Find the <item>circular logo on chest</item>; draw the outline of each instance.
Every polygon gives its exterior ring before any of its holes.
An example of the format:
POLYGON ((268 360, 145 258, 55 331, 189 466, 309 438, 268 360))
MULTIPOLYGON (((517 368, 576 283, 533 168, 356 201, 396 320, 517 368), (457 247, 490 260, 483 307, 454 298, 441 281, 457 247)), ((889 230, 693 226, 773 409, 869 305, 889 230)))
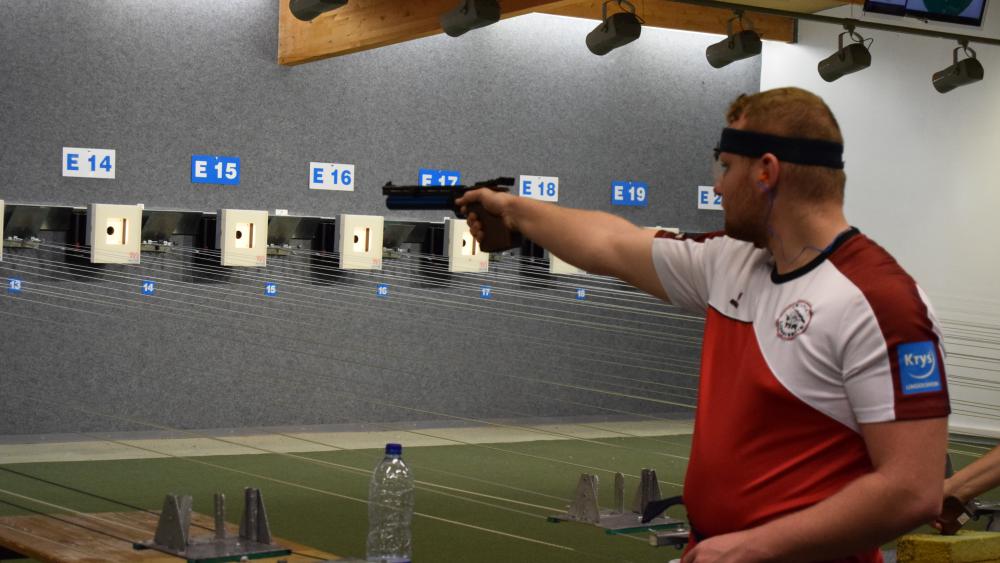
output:
POLYGON ((811 304, 803 300, 799 300, 785 308, 778 318, 776 322, 777 335, 784 340, 791 340, 806 331, 812 318, 813 314, 811 304))

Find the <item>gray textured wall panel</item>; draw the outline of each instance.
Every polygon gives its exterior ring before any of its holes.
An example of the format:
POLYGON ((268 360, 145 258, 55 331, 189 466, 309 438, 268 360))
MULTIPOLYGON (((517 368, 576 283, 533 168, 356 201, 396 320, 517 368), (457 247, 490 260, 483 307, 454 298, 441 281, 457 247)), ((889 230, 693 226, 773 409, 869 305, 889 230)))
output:
MULTIPOLYGON (((727 103, 738 93, 758 90, 760 62, 748 60, 718 71, 709 67, 702 52, 716 37, 647 28, 637 42, 601 58, 590 54, 583 43, 593 21, 535 15, 511 19, 454 40, 443 35, 295 67, 276 65, 277 2, 265 0, 222 2, 7 0, 0 6, 0 198, 12 203, 143 203, 148 207, 212 210, 222 207, 288 209, 294 214, 372 213, 395 218, 440 219, 442 212, 387 213, 378 189, 385 181, 414 182, 420 167, 458 168, 469 181, 502 175, 559 175, 561 204, 613 211, 639 223, 707 230, 719 227, 720 214, 695 210, 695 186, 710 182, 710 158, 727 103), (61 146, 117 149, 117 179, 109 181, 60 177, 61 146), (243 181, 236 188, 190 184, 190 156, 203 153, 241 156, 243 181), (358 184, 354 193, 308 191, 308 161, 356 163, 358 184), (643 180, 652 186, 649 209, 610 207, 610 181, 643 180)), ((650 387, 629 379, 692 387, 699 346, 513 315, 565 294, 565 289, 531 289, 529 294, 501 293, 482 317, 405 298, 407 290, 426 290, 445 302, 478 304, 468 288, 482 282, 504 284, 502 277, 457 276, 440 288, 420 282, 416 273, 398 273, 393 300, 374 302, 371 275, 326 286, 307 280, 310 266, 300 258, 270 263, 267 275, 280 279, 284 300, 259 303, 259 282, 233 274, 229 285, 198 282, 190 259, 144 256, 142 268, 105 268, 99 273, 65 269, 63 256, 20 251, 0 265, 4 275, 21 275, 29 289, 22 298, 2 299, 2 387, 183 427, 226 427, 436 418, 430 414, 395 412, 352 396, 408 401, 430 411, 480 417, 607 415, 582 403, 628 412, 689 415, 689 409, 558 387, 542 381, 599 386, 614 376, 618 391, 632 393, 650 387), (173 306, 152 307, 135 296, 135 282, 146 274, 209 288, 212 301, 188 285, 173 306), (473 334, 488 344, 475 359, 457 353, 451 341, 473 334), (266 318, 197 314, 204 303, 263 313, 266 318), (316 341, 319 333, 338 338, 336 347, 316 341), (250 345, 264 335, 271 340, 263 350, 250 345), (390 349, 371 344, 391 335, 390 349), (545 340, 567 342, 573 346, 537 345, 545 340), (446 321, 463 325, 461 330, 443 328, 446 321), (39 257, 59 263, 39 267, 39 257)), ((1 393, 0 434, 141 428, 129 423, 25 402, 1 393)), ((606 327, 633 326, 628 314, 594 309, 606 327)), ((582 309, 558 302, 548 314, 569 319, 582 309)), ((691 393, 668 386, 658 397, 690 402, 691 393)), ((657 331, 696 329, 698 323, 664 321, 657 331)))

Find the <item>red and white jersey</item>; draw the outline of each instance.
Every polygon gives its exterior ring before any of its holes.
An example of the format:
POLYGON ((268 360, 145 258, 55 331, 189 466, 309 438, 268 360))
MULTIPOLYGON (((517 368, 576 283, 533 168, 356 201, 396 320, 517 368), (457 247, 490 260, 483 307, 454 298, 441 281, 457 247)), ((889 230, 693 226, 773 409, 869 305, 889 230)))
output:
MULTIPOLYGON (((683 496, 693 527, 705 537, 751 528, 819 502, 873 469, 858 424, 947 416, 950 411, 941 344, 941 332, 926 295, 886 251, 853 228, 840 236, 826 251, 804 267, 782 276, 775 272, 770 252, 722 235, 693 240, 661 232, 653 244, 653 261, 659 277, 673 304, 706 314, 699 392, 693 442, 683 496)), ((881 561, 877 553, 859 555, 851 561, 881 561)))

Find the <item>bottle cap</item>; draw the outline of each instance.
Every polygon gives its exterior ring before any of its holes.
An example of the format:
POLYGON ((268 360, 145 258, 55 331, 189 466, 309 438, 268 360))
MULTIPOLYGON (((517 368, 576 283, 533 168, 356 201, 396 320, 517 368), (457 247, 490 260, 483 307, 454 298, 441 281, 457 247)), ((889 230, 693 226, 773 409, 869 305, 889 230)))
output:
POLYGON ((385 455, 402 455, 402 445, 397 443, 387 443, 385 447, 385 455))

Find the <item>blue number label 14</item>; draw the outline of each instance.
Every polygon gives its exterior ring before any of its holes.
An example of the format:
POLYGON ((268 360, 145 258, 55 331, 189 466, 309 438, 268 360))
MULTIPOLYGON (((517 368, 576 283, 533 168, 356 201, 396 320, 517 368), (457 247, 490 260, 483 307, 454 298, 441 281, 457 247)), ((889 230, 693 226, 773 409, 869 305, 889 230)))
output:
POLYGON ((611 189, 611 205, 625 206, 648 207, 648 195, 649 189, 647 184, 643 182, 613 181, 611 189))
POLYGON ((461 175, 459 171, 453 170, 447 170, 420 168, 418 175, 418 185, 423 186, 455 186, 460 184, 461 180, 461 175))
POLYGON ((721 196, 715 193, 713 186, 698 186, 698 209, 713 210, 722 210, 722 200, 721 196))
POLYGON ((376 297, 388 297, 389 293, 389 288, 388 284, 382 283, 378 283, 376 287, 376 297))
POLYGON ((354 191, 355 181, 355 168, 354 164, 310 162, 309 169, 309 189, 314 190, 354 191))
POLYGON ((155 282, 150 280, 143 280, 142 285, 142 295, 155 295, 155 282))
POLYGON ((198 183, 228 185, 238 185, 240 181, 240 157, 205 155, 191 155, 191 183, 198 183))
POLYGON ((545 201, 554 202, 558 202, 559 181, 558 177, 534 176, 527 176, 521 175, 518 180, 518 188, 520 196, 545 201))
POLYGON ((67 177, 110 179, 115 179, 115 157, 116 151, 112 149, 83 148, 63 147, 62 170, 62 176, 67 177))
POLYGON ((277 283, 273 282, 265 282, 264 289, 264 295, 270 297, 274 297, 278 295, 278 288, 277 283))
POLYGON ((22 280, 17 278, 8 278, 7 289, 8 293, 14 294, 16 293, 20 293, 22 289, 22 280))

